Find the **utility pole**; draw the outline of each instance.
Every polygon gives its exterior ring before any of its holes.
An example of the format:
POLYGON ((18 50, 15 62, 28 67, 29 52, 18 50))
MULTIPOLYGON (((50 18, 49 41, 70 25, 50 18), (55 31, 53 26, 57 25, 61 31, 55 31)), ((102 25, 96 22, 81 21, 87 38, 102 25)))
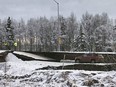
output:
POLYGON ((113 43, 114 53, 115 51, 115 37, 114 39, 115 36, 116 24, 113 28, 113 43))
POLYGON ((59 21, 60 23, 59 18, 59 4, 56 0, 52 0, 57 4, 57 9, 58 21, 58 51, 60 51, 61 38, 60 35, 60 25, 59 21))

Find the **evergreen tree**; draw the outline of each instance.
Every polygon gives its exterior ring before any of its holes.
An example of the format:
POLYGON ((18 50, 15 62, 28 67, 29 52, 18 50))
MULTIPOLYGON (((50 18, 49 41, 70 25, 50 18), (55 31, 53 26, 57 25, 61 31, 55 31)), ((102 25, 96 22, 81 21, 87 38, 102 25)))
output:
POLYGON ((77 37, 75 41, 75 47, 76 49, 74 50, 79 51, 86 51, 87 50, 86 46, 87 44, 85 40, 85 34, 84 34, 82 25, 80 25, 79 35, 77 37))
POLYGON ((6 41, 7 45, 7 48, 10 50, 12 50, 14 45, 14 38, 13 29, 14 29, 11 24, 12 24, 10 17, 7 19, 7 23, 5 27, 6 29, 6 37, 7 43, 6 41))

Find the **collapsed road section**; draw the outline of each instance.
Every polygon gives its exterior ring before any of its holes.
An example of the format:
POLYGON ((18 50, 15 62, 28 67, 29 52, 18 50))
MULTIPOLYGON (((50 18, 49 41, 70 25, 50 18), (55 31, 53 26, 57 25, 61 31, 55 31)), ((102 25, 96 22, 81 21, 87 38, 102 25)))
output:
POLYGON ((25 61, 37 60, 40 61, 54 61, 56 60, 51 58, 45 57, 44 57, 30 53, 24 52, 14 51, 13 54, 19 58, 25 61))
MULTIPOLYGON (((73 62, 75 63, 65 62, 61 62, 55 61, 55 60, 51 58, 43 57, 36 55, 28 53, 22 52, 18 52, 14 51, 13 54, 18 55, 18 58, 26 61, 26 63, 28 59, 29 60, 33 62, 34 59, 34 61, 37 60, 36 62, 41 65, 38 66, 45 64, 47 64, 46 66, 39 68, 36 69, 38 70, 46 70, 50 69, 55 70, 86 70, 101 71, 105 71, 116 70, 116 63, 77 63, 73 62), (60 64, 59 66, 56 64, 60 64)), ((1 51, 0 54, 0 62, 5 62, 5 59, 7 55, 9 52, 10 51, 1 51)), ((12 59, 14 60, 13 57, 12 59)))

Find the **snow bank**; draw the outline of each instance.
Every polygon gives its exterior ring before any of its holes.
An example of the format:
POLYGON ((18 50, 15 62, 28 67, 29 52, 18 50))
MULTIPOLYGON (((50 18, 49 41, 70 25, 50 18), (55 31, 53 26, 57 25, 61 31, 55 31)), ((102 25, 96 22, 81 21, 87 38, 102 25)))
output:
MULTIPOLYGON (((27 74, 20 76, 15 76, 7 74, 8 76, 7 80, 8 79, 6 83, 7 83, 7 87, 18 87, 16 86, 21 87, 116 87, 116 71, 105 72, 101 71, 92 71, 76 70, 35 70, 30 73, 31 74, 27 74)), ((6 81, 2 78, 0 81, 0 87, 2 87, 3 81, 6 81)))
MULTIPOLYGON (((10 65, 10 69, 6 72, 9 74, 16 75, 24 75, 28 73, 28 74, 32 72, 34 70, 39 69, 44 67, 53 66, 53 67, 62 66, 63 64, 64 63, 52 62, 38 61, 28 61, 16 62, 12 62, 11 61, 7 62, 7 64, 8 68, 10 65)), ((71 63, 65 63, 64 66, 67 65, 71 65, 71 63)))
POLYGON ((18 75, 23 75, 31 73, 33 70, 39 69, 45 67, 51 66, 55 67, 65 65, 63 66, 68 65, 72 65, 75 63, 63 63, 65 64, 58 62, 54 62, 40 61, 22 61, 22 60, 17 58, 16 56, 11 53, 9 53, 6 58, 7 63, 6 64, 8 68, 7 73, 7 74, 18 75))
POLYGON ((9 62, 9 61, 14 62, 22 62, 22 60, 17 58, 16 56, 11 53, 7 53, 9 54, 6 56, 6 61, 9 62))

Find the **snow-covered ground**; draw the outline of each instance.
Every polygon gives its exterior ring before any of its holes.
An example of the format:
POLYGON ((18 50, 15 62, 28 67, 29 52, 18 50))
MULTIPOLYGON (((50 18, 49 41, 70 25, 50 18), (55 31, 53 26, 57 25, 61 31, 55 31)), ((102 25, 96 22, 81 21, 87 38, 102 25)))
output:
MULTIPOLYGON (((54 62, 36 61, 23 61, 19 59, 15 56, 13 54, 9 53, 6 58, 7 62, 5 63, 0 63, 0 87, 35 87, 91 87, 116 87, 116 71, 106 71, 108 72, 102 71, 94 71, 76 70, 39 70, 40 68, 50 66, 62 66, 63 64, 63 63, 54 62)), ((65 66, 66 65, 73 64, 75 63, 64 63, 65 66)))

